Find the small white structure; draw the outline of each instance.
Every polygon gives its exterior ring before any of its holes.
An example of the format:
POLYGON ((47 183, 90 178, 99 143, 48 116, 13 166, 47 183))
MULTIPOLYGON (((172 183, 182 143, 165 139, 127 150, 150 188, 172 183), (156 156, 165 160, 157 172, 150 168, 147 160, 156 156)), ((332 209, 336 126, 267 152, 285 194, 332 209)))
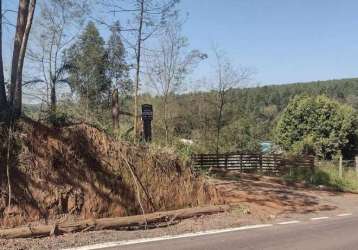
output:
POLYGON ((195 142, 192 141, 194 140, 186 139, 183 138, 179 140, 180 142, 186 145, 191 145, 195 142))

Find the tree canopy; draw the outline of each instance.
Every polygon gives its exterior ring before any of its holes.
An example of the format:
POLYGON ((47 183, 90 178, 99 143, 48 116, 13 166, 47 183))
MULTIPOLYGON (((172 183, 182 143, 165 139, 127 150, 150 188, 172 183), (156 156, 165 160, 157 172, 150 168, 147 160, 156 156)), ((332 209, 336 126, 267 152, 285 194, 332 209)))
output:
POLYGON ((107 100, 109 90, 111 86, 111 82, 106 72, 108 65, 109 65, 107 53, 105 47, 105 43, 98 30, 93 22, 89 22, 84 31, 78 40, 66 53, 68 65, 71 65, 70 70, 69 82, 72 88, 79 96, 82 102, 89 104, 94 107, 102 103, 107 100))
POLYGON ((330 159, 337 154, 342 154, 345 156, 350 156, 358 143, 357 126, 358 128, 357 117, 357 113, 353 108, 349 106, 330 99, 328 97, 321 95, 314 97, 312 96, 303 95, 294 97, 287 107, 279 118, 275 131, 275 137, 278 144, 282 146, 285 150, 292 151, 296 151, 296 153, 314 153, 321 158, 326 159, 330 159))

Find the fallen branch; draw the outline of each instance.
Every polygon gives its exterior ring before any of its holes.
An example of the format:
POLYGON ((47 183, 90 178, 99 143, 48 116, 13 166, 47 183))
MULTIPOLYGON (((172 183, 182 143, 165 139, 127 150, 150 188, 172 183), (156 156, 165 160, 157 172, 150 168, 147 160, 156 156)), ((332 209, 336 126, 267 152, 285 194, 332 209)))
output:
POLYGON ((151 213, 151 214, 122 217, 111 218, 93 219, 84 220, 70 223, 68 222, 56 224, 56 231, 53 225, 47 225, 27 226, 9 229, 0 230, 0 238, 10 239, 15 238, 22 238, 33 237, 48 236, 55 231, 58 234, 69 233, 92 230, 117 229, 139 226, 149 224, 151 225, 166 222, 173 222, 173 220, 181 220, 202 215, 214 214, 227 211, 230 207, 227 205, 223 205, 219 206, 211 206, 191 208, 182 209, 170 211, 151 213))

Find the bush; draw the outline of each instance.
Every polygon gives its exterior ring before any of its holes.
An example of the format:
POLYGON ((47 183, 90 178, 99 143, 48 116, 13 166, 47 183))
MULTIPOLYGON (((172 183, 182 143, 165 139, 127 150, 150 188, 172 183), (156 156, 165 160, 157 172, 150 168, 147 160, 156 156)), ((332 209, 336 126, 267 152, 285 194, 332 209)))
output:
POLYGON ((292 153, 295 155, 315 155, 316 150, 313 137, 311 136, 305 136, 302 141, 299 141, 292 145, 292 153))
POLYGON ((50 113, 47 117, 47 119, 48 123, 49 123, 55 127, 61 127, 67 125, 69 122, 69 117, 66 113, 62 112, 50 112, 50 113))
POLYGON ((275 131, 276 142, 288 151, 294 150, 298 153, 314 152, 319 157, 323 159, 332 159, 332 156, 341 151, 345 157, 350 157, 358 145, 358 137, 357 132, 358 124, 356 111, 351 107, 347 105, 341 104, 324 96, 311 97, 309 96, 296 96, 289 104, 279 119, 275 131))

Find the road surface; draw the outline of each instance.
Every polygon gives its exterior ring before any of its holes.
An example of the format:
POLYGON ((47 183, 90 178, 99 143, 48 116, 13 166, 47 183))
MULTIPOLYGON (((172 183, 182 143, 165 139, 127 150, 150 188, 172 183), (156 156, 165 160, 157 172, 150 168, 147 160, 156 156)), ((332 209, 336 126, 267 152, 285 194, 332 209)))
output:
POLYGON ((308 219, 305 221, 288 221, 251 227, 245 227, 233 229, 233 231, 227 230, 227 232, 213 232, 197 236, 180 236, 180 238, 168 239, 162 239, 158 238, 151 242, 139 242, 133 241, 112 243, 117 246, 108 247, 107 245, 80 249, 96 249, 115 250, 119 249, 134 250, 163 250, 167 249, 174 250, 184 249, 191 250, 219 250, 223 249, 230 250, 238 249, 251 250, 261 249, 266 250, 281 250, 310 249, 319 250, 323 249, 328 250, 354 250, 358 249, 358 216, 349 214, 337 215, 330 217, 316 217, 308 219))

